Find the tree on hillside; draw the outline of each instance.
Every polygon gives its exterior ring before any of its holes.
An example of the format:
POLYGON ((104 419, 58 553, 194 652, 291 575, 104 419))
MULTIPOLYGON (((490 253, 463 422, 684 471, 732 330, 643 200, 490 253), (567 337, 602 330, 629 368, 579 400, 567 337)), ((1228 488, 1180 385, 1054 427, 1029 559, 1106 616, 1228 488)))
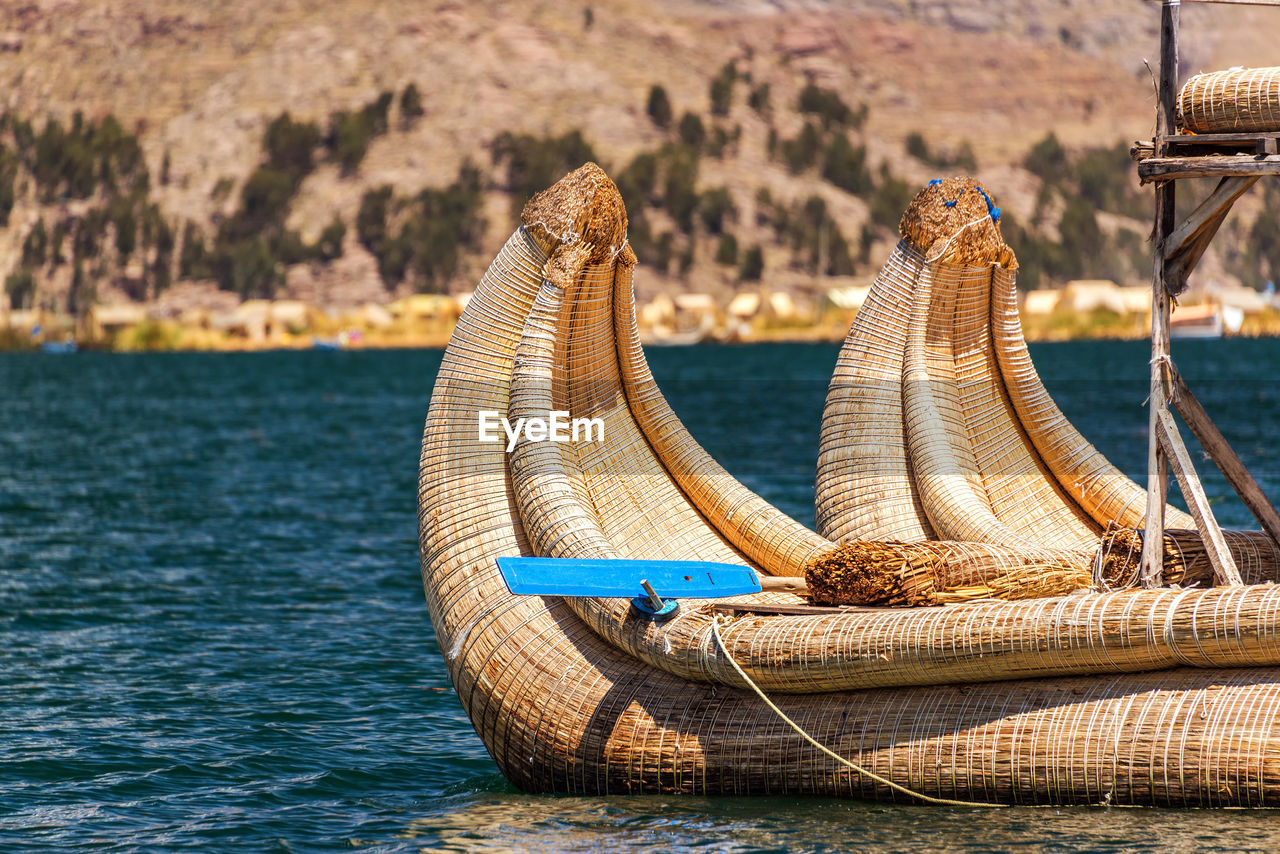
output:
POLYGON ((337 111, 331 115, 328 142, 334 160, 338 161, 343 177, 349 177, 355 174, 366 153, 372 133, 368 115, 363 111, 337 111))
POLYGON ((299 182, 314 169, 314 153, 321 140, 319 131, 315 123, 294 121, 288 112, 283 112, 269 124, 263 138, 263 147, 266 158, 265 166, 283 173, 299 182))
POLYGON ((673 118, 673 111, 671 103, 664 88, 659 85, 653 85, 650 90, 646 109, 649 117, 656 126, 662 129, 668 129, 673 118))
POLYGON ((0 145, 0 227, 8 227, 11 212, 16 202, 16 189, 15 184, 19 162, 18 157, 0 145))
POLYGON ((709 91, 712 115, 724 117, 728 115, 732 99, 733 86, 737 79, 737 71, 733 62, 728 62, 710 83, 709 91))
POLYGON ((48 245, 48 234, 42 217, 26 236, 22 246, 21 262, 24 267, 33 268, 41 266, 45 263, 48 245))
POLYGON ((328 262, 342 256, 343 252, 342 244, 346 233, 346 227, 339 215, 335 214, 333 219, 322 231, 312 249, 313 256, 319 261, 328 262))
POLYGON ((528 134, 502 133, 493 141, 491 150, 495 166, 506 163, 506 189, 510 193, 513 216, 518 217, 526 201, 534 194, 550 186, 570 171, 597 159, 591 146, 578 130, 573 130, 559 137, 538 138, 528 134))
POLYGON ((34 277, 31 271, 26 268, 20 268, 6 277, 5 288, 11 308, 18 310, 30 309, 34 303, 36 289, 34 277))
POLYGON ((699 199, 699 212, 704 225, 710 234, 720 234, 724 231, 726 222, 736 219, 737 213, 737 208, 727 187, 722 186, 715 189, 704 192, 699 199))
POLYGON ((1059 260, 1062 267, 1055 272, 1068 279, 1086 275, 1103 274, 1098 266, 1105 258, 1105 236, 1097 224, 1094 206, 1083 197, 1073 196, 1068 200, 1059 225, 1062 253, 1059 260))
POLYGON ((860 106, 856 111, 850 108, 837 93, 809 83, 802 90, 798 97, 797 106, 798 112, 816 115, 827 128, 835 127, 860 128, 865 120, 867 112, 865 105, 860 106))
POLYGON ((1050 132, 1033 146, 1024 160, 1024 167, 1047 183, 1052 183, 1060 178, 1067 163, 1066 152, 1054 133, 1050 132))
POLYGON ((748 97, 748 106, 758 114, 763 116, 771 111, 771 89, 769 83, 762 83, 752 89, 748 97))
POLYGON ((762 248, 757 244, 753 244, 743 255, 739 270, 739 276, 742 281, 759 281, 762 275, 764 266, 763 253, 762 248))
POLYGON ((686 111, 679 122, 678 133, 681 142, 695 149, 700 149, 706 140, 706 132, 702 121, 698 115, 686 111))
POLYGON ((420 92, 415 83, 409 82, 401 94, 400 103, 400 113, 403 126, 407 128, 412 126, 418 118, 422 117, 425 113, 420 92))
POLYGON ((732 266, 737 264, 739 255, 738 242, 733 234, 723 234, 718 242, 715 257, 715 261, 720 264, 728 266, 732 266))
POLYGON ((843 133, 838 133, 832 137, 823 154, 821 174, 824 179, 847 192, 857 195, 864 195, 870 192, 873 187, 872 177, 866 165, 866 146, 853 147, 843 133))

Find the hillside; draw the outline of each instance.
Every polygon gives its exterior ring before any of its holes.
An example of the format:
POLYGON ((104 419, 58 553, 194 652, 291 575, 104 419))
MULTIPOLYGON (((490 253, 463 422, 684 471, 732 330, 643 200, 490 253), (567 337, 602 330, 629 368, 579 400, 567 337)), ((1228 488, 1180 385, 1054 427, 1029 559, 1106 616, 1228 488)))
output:
MULTIPOLYGON (((79 111, 93 128, 112 115, 140 146, 148 178, 127 196, 142 248, 125 255, 109 246, 79 267, 96 299, 151 298, 184 276, 218 281, 249 296, 268 290, 341 306, 417 290, 465 289, 511 229, 524 192, 585 152, 632 186, 633 241, 649 269, 639 290, 730 292, 755 282, 747 255, 759 246, 760 276, 784 288, 817 290, 822 276, 868 274, 893 243, 892 204, 937 173, 974 170, 1031 241, 1061 246, 1060 226, 1077 178, 1047 192, 1045 176, 1023 168, 1028 152, 1050 132, 1062 143, 1068 173, 1088 155, 1151 133, 1151 79, 1141 60, 1156 51, 1156 6, 1129 0, 812 3, 808 2, 509 3, 311 2, 191 4, 166 0, 0 1, 0 71, 10 83, 3 107, 38 131, 51 116, 68 128, 79 111), (285 189, 267 214, 247 209, 250 177, 274 164, 263 138, 282 114, 319 134, 306 163, 283 169, 285 189), (361 118, 388 92, 354 167, 339 156, 336 112, 361 118), (804 92, 832 93, 852 114, 844 117, 799 107, 804 92), (222 265, 183 264, 189 236, 225 257, 222 265), (661 128, 648 109, 655 85, 667 94, 672 120, 661 128), (252 261, 271 275, 242 274, 255 230, 272 234, 252 261), (369 228, 370 195, 385 186, 381 231, 369 228), (410 83, 420 96, 421 117, 403 115, 403 96, 410 83), (729 68, 729 95, 718 107, 711 91, 729 68), (687 112, 701 123, 701 137, 681 122, 687 112), (167 257, 157 228, 173 237, 167 257), (467 217, 442 232, 434 222, 467 217)), ((76 279, 76 264, 22 258, 34 228, 73 235, 95 206, 111 207, 104 188, 78 199, 65 191, 45 193, 20 170, 12 216, 0 239, 0 277, 32 266, 33 303, 65 305, 76 279)), ((1275 61, 1268 53, 1280 23, 1270 9, 1184 8, 1185 70, 1275 61)), ((1140 235, 1147 229, 1142 204, 1108 189, 1113 209, 1096 220, 1099 235, 1140 235)), ((1139 276, 1141 244, 1116 237, 1117 276, 1139 276)), ((1206 274, 1234 276, 1242 259, 1210 258, 1206 274)), ((117 231, 110 223, 93 232, 106 244, 117 231)), ((1059 275, 1046 248, 1047 276, 1059 275)))

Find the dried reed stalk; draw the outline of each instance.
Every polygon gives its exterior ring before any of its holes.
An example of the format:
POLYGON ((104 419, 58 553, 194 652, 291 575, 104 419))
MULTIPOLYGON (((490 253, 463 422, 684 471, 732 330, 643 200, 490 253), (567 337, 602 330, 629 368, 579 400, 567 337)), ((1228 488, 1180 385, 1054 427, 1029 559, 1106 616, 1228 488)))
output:
POLYGON ((869 604, 899 606, 933 605, 937 602, 934 580, 939 573, 937 555, 907 543, 853 541, 843 544, 808 564, 804 573, 811 601, 821 605, 869 604))
MULTIPOLYGON (((1145 517, 1147 494, 1145 488, 1131 480, 1095 448, 1065 416, 1045 388, 1030 357, 1019 316, 1018 297, 1014 275, 998 269, 993 276, 991 294, 991 339, 999 370, 995 380, 1007 396, 1016 414, 1020 430, 1049 473, 1048 479, 1091 518, 1100 529, 1114 521, 1125 527, 1140 527, 1145 517)), ((1189 514, 1166 504, 1165 517, 1167 527, 1186 528, 1195 525, 1189 514)))
POLYGON ((1024 600, 1057 596, 1092 587, 1089 556, 1084 553, 1061 550, 1022 551, 970 543, 942 542, 902 543, 855 541, 843 544, 808 564, 804 572, 814 604, 907 606, 960 603, 980 599, 1024 600))
POLYGON ((815 508, 818 532, 833 540, 871 539, 915 542, 935 538, 914 481, 906 449, 902 394, 902 369, 913 290, 926 265, 921 253, 903 238, 882 267, 841 348, 823 411, 815 496, 815 508))

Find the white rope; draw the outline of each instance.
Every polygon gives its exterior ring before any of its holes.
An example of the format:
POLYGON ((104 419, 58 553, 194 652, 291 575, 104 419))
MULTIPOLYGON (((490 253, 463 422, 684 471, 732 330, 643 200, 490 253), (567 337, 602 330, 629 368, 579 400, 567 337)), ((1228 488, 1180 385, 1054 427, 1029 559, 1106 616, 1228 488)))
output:
MULTIPOLYGON (((1162 377, 1164 382, 1167 401, 1176 405, 1181 401, 1172 377, 1176 372, 1171 356, 1167 354, 1160 354, 1155 356, 1148 363, 1153 369, 1158 366, 1163 368, 1162 377)), ((1146 405, 1150 400, 1150 394, 1142 404, 1146 405)))
POLYGON ((770 699, 746 673, 729 652, 724 642, 719 629, 721 619, 725 619, 724 615, 715 615, 712 624, 713 633, 720 650, 737 673, 768 707, 809 743, 825 754, 854 771, 894 790, 930 804, 954 806, 972 806, 998 808, 1006 805, 973 801, 964 801, 933 797, 907 788, 850 761, 832 751, 817 741, 773 703, 770 699))
MULTIPOLYGON (((554 232, 544 220, 537 220, 520 227, 527 229, 540 225, 550 237, 562 244, 569 246, 573 245, 583 239, 581 234, 572 231, 561 234, 554 232)), ((629 239, 625 234, 622 243, 615 248, 610 246, 610 264, 614 261, 627 245, 629 239)))
POLYGON ((994 228, 994 219, 992 219, 990 211, 987 213, 967 223, 955 232, 946 242, 938 253, 926 259, 926 263, 933 263, 943 256, 953 241, 962 234, 965 230, 986 220, 991 219, 994 228))
POLYGON ((624 239, 617 249, 612 251, 610 258, 610 263, 614 262, 619 254, 627 247, 629 240, 629 235, 624 235, 624 239))

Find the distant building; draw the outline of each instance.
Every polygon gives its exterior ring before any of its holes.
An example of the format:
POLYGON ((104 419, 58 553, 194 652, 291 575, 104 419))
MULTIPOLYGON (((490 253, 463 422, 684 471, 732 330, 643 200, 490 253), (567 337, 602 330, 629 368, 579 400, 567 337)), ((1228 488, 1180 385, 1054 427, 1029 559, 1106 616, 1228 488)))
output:
POLYGON ((1152 290, 1151 285, 1139 285, 1137 286, 1122 286, 1117 288, 1117 292, 1128 314, 1146 314, 1151 310, 1152 290))
POLYGON ((859 310, 869 295, 871 289, 871 285, 856 285, 840 288, 833 288, 825 292, 825 297, 828 302, 838 308, 848 310, 859 310))
POLYGON ((37 309, 29 310, 16 310, 0 313, 0 317, 4 317, 8 329, 29 333, 41 324, 41 311, 37 309))
POLYGON ((461 314, 461 309, 457 300, 449 296, 440 294, 416 294, 388 304, 387 309, 392 315, 402 317, 411 322, 456 320, 461 314))
POLYGON ((137 326, 147 319, 146 311, 141 304, 125 303, 110 305, 94 305, 89 314, 89 323, 95 338, 99 338, 114 335, 137 326))
POLYGON ((1117 285, 1114 281, 1097 279, 1099 280, 1075 280, 1070 282, 1062 289, 1058 307, 1081 313, 1087 313, 1102 309, 1109 310, 1122 315, 1129 313, 1128 306, 1117 285))
POLYGON ((1219 289, 1216 295, 1218 303, 1225 308, 1234 308, 1246 315, 1260 313, 1269 307, 1267 300, 1262 293, 1247 287, 1237 286, 1219 289))
POLYGON ((676 310, 675 304, 670 297, 664 294, 659 294, 654 299, 640 307, 638 313, 638 325, 644 330, 672 330, 674 326, 676 310))
POLYGON ((212 312, 209 318, 209 328, 258 342, 281 337, 287 333, 303 331, 309 324, 309 308, 305 303, 293 300, 272 301, 261 299, 254 299, 243 302, 233 310, 212 312))
POLYGON ((358 312, 360 322, 367 327, 378 329, 385 328, 393 324, 394 319, 389 311, 384 307, 375 303, 365 303, 360 308, 358 312))
POLYGON ((1056 308, 1061 297, 1061 291, 1054 289, 1047 290, 1033 290, 1025 293, 1021 309, 1024 314, 1030 316, 1041 316, 1051 314, 1056 308))
POLYGON ((765 302, 769 311, 773 317, 780 320, 789 321, 794 319, 800 314, 791 295, 785 292, 776 291, 769 294, 765 302))
POLYGON ((734 295, 727 308, 727 313, 737 321, 747 321, 753 318, 759 313, 762 301, 759 293, 753 292, 745 292, 734 295))

